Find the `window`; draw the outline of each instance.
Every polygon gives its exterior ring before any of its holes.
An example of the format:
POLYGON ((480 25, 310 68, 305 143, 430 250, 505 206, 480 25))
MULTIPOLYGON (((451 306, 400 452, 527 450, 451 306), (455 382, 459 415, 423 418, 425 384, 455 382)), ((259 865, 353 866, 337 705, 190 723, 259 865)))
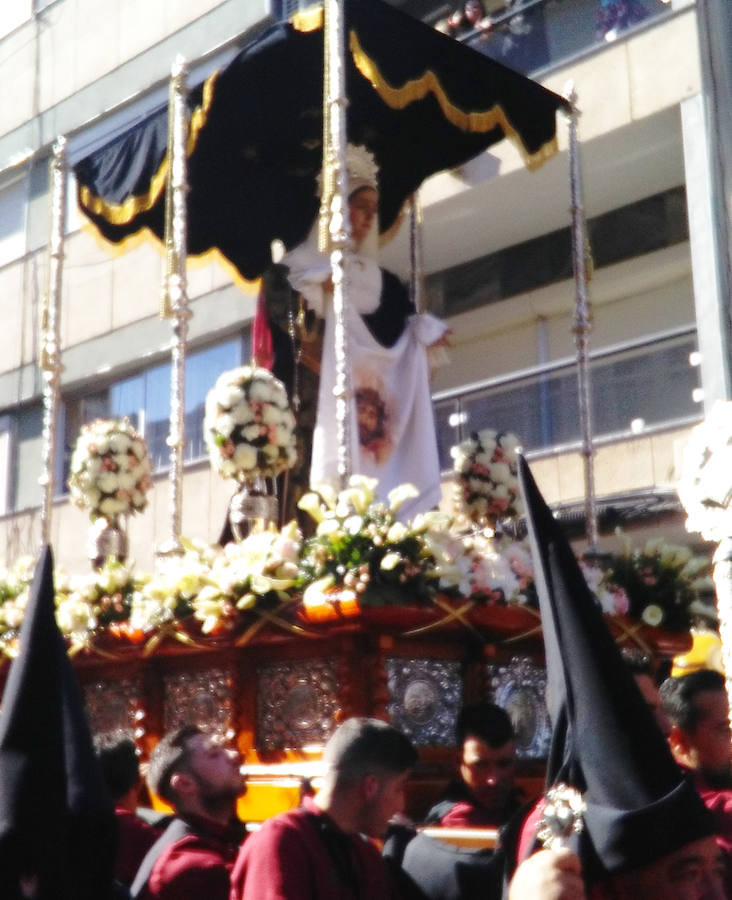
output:
POLYGON ((42 433, 43 419, 43 410, 41 404, 20 410, 15 414, 14 455, 14 477, 10 480, 14 487, 14 495, 12 499, 12 508, 17 511, 40 506, 42 499, 42 490, 39 480, 42 473, 43 449, 42 433))
POLYGON ((26 178, 22 177, 11 182, 0 188, 0 266, 20 257, 25 253, 25 232, 27 197, 27 183, 26 178))
MULTIPOLYGON (((701 413, 692 395, 699 382, 699 370, 689 365, 689 353, 695 349, 695 336, 684 335, 661 341, 648 343, 620 352, 600 356, 591 361, 591 386, 594 437, 631 434, 633 420, 642 420, 644 426, 653 428, 691 419, 701 413)), ((510 431, 518 435, 525 450, 532 451, 576 443, 581 440, 576 367, 573 365, 469 392, 455 398, 439 400, 434 404, 441 467, 445 470, 452 467, 450 448, 472 431, 488 428, 510 431)))
MULTIPOLYGON (((453 315, 545 286, 572 278, 572 251, 570 228, 563 228, 429 276, 427 280, 428 291, 434 296, 445 296, 445 314, 453 315)), ((606 213, 588 221, 588 236, 597 269, 680 243, 689 238, 684 187, 678 187, 606 213)))
POLYGON ((6 514, 9 510, 11 498, 8 496, 11 452, 11 429, 12 421, 9 415, 0 416, 0 515, 6 514))
MULTIPOLYGON (((71 455, 82 425, 98 418, 126 418, 145 435, 153 468, 160 469, 168 466, 170 451, 166 441, 169 433, 171 363, 166 361, 102 388, 67 400, 64 430, 64 462, 62 483, 57 486, 60 493, 65 493, 71 455)), ((184 450, 184 461, 193 461, 204 457, 206 453, 202 430, 206 395, 222 372, 240 365, 245 355, 244 340, 236 338, 189 354, 186 360, 184 409, 186 444, 184 450)))

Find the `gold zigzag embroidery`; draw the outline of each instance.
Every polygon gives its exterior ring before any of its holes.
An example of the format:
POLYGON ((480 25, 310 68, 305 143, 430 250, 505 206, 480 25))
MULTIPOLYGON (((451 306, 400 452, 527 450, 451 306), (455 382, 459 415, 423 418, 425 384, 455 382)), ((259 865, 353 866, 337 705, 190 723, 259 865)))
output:
MULTIPOLYGON (((137 215, 152 208, 158 200, 165 187, 168 171, 168 157, 166 152, 158 169, 151 178, 148 190, 143 194, 130 196, 122 204, 113 204, 96 195, 85 185, 79 188, 79 201, 82 209, 106 219, 110 224, 121 225, 130 223, 137 215)), ((199 134, 207 121, 219 72, 215 71, 205 80, 201 104, 195 108, 191 118, 186 150, 189 157, 196 147, 199 134)))
POLYGON ((363 49, 355 31, 351 30, 349 37, 349 46, 356 68, 372 85, 384 102, 393 109, 403 109, 410 103, 424 98, 429 92, 434 95, 446 119, 465 132, 486 133, 498 126, 517 146, 528 169, 536 169, 555 154, 558 148, 556 135, 534 153, 529 153, 518 132, 512 125, 501 107, 497 104, 486 110, 462 110, 451 101, 435 73, 428 69, 419 77, 407 81, 400 87, 393 86, 384 78, 375 62, 363 49))
POLYGON ((292 15, 289 20, 292 26, 296 31, 306 33, 316 31, 323 27, 324 19, 324 9, 321 5, 307 10, 297 12, 292 15))

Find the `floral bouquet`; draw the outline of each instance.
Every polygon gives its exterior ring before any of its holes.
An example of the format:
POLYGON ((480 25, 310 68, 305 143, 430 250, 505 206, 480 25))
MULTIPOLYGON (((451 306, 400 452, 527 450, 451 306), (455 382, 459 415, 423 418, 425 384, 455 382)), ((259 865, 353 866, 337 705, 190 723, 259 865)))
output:
POLYGON ((305 589, 303 600, 305 606, 321 602, 324 595, 338 590, 340 602, 351 600, 366 606, 401 605, 426 603, 439 591, 439 576, 424 536, 429 530, 449 525, 449 517, 439 513, 419 514, 409 525, 398 521, 396 515, 403 502, 419 493, 413 485, 402 485, 389 492, 387 505, 375 500, 376 480, 362 476, 352 476, 346 489, 337 493, 325 485, 303 496, 298 505, 318 522, 315 535, 303 544, 300 559, 300 583, 305 589))
POLYGON ((72 498, 77 505, 88 509, 93 521, 103 517, 109 521, 119 516, 143 511, 147 505, 147 493, 151 485, 151 466, 145 441, 127 419, 119 420, 97 420, 82 427, 71 460, 71 470, 68 483, 72 498))
POLYGON ((493 428, 471 433, 469 438, 453 448, 454 468, 456 475, 455 506, 474 523, 494 525, 498 519, 512 518, 521 514, 522 510, 517 474, 517 449, 520 442, 516 435, 506 432, 497 432, 493 428))
POLYGON ((144 590, 149 577, 134 572, 129 566, 108 558, 100 570, 86 576, 67 576, 61 569, 55 572, 56 600, 56 617, 61 633, 72 641, 72 648, 89 647, 100 631, 105 630, 115 638, 124 638, 136 642, 142 639, 142 634, 133 630, 129 623, 133 602, 144 590))
POLYGON ((602 571, 601 579, 591 576, 587 579, 606 612, 625 614, 650 626, 659 626, 671 631, 682 631, 689 628, 695 615, 708 613, 710 606, 703 601, 712 593, 711 562, 708 558, 694 555, 690 548, 667 543, 662 537, 650 540, 641 548, 632 548, 628 540, 618 533, 624 545, 621 553, 601 557, 596 564, 602 571))
POLYGON ((152 579, 135 598, 131 610, 131 623, 135 629, 151 635, 160 630, 173 630, 187 621, 195 621, 202 635, 219 635, 232 632, 241 620, 241 611, 272 608, 284 601, 291 600, 297 577, 297 561, 300 544, 300 537, 295 524, 291 523, 278 532, 269 531, 252 534, 239 544, 229 544, 223 549, 197 541, 183 540, 185 555, 170 560, 167 566, 152 579))
POLYGON ((290 407, 285 387, 267 369, 243 366, 222 374, 207 397, 203 430, 212 464, 222 476, 234 478, 243 483, 251 482, 258 478, 271 478, 292 467, 297 457, 294 415, 290 407))

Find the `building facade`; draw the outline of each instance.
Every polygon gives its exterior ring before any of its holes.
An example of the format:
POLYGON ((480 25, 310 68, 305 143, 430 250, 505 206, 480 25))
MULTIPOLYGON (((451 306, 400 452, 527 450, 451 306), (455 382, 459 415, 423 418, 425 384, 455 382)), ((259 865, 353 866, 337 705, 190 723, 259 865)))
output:
MULTIPOLYGON (((474 22, 454 16, 454 4, 393 2, 443 29, 448 15, 455 37, 528 73, 561 94, 573 81, 579 104, 584 201, 593 271, 592 376, 596 487, 606 526, 655 511, 677 535, 683 527, 673 491, 686 435, 712 400, 728 396, 727 302, 719 272, 720 250, 709 107, 700 48, 700 11, 695 3, 638 2, 631 18, 611 15, 621 4, 584 0, 489 3, 474 22)), ((38 367, 39 317, 47 281, 50 216, 49 160, 54 140, 65 134, 72 164, 165 101, 171 62, 180 53, 189 61, 194 79, 225 63, 245 41, 298 4, 243 0, 10 0, 0 12, 0 72, 6 95, 0 107, 0 294, 6 319, 0 334, 0 555, 8 562, 36 550, 40 536, 42 448, 42 378, 38 367)), ((566 129, 560 128, 560 153, 534 173, 525 170, 517 150, 506 140, 461 168, 435 176, 422 189, 427 304, 453 328, 452 362, 435 374, 434 392, 442 465, 449 470, 449 447, 470 430, 493 427, 518 433, 548 500, 571 509, 584 498, 573 328, 574 310, 566 129)), ((52 535, 58 558, 70 571, 86 567, 88 516, 70 503, 65 486, 70 453, 81 424, 99 416, 128 416, 145 434, 156 469, 149 510, 130 522, 131 557, 148 569, 170 529, 167 438, 170 400, 170 324, 158 316, 163 259, 159 248, 145 241, 114 255, 83 227, 70 177, 61 310, 62 364, 52 535)), ((204 397, 221 371, 247 361, 257 286, 235 285, 226 267, 191 260, 188 273, 192 315, 186 381, 186 433, 182 534, 215 541, 233 488, 210 469, 201 432, 204 397)), ((404 228, 384 250, 384 264, 406 278, 409 242, 404 228)))

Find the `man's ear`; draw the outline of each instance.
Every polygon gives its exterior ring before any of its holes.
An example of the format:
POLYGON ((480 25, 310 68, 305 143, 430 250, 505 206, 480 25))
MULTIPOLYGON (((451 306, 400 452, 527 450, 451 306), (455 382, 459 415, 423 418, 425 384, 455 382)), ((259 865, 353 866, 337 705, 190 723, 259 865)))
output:
POLYGON ((196 785, 195 781, 189 773, 177 771, 170 776, 170 788, 180 797, 188 797, 195 789, 196 785))
POLYGON ((361 793, 364 800, 371 801, 378 795, 380 788, 380 782, 376 774, 370 773, 363 778, 361 782, 361 793))
POLYGON ((675 760, 684 765, 690 765, 690 745, 688 737, 684 731, 677 725, 672 725, 671 730, 668 736, 668 742, 675 760))

